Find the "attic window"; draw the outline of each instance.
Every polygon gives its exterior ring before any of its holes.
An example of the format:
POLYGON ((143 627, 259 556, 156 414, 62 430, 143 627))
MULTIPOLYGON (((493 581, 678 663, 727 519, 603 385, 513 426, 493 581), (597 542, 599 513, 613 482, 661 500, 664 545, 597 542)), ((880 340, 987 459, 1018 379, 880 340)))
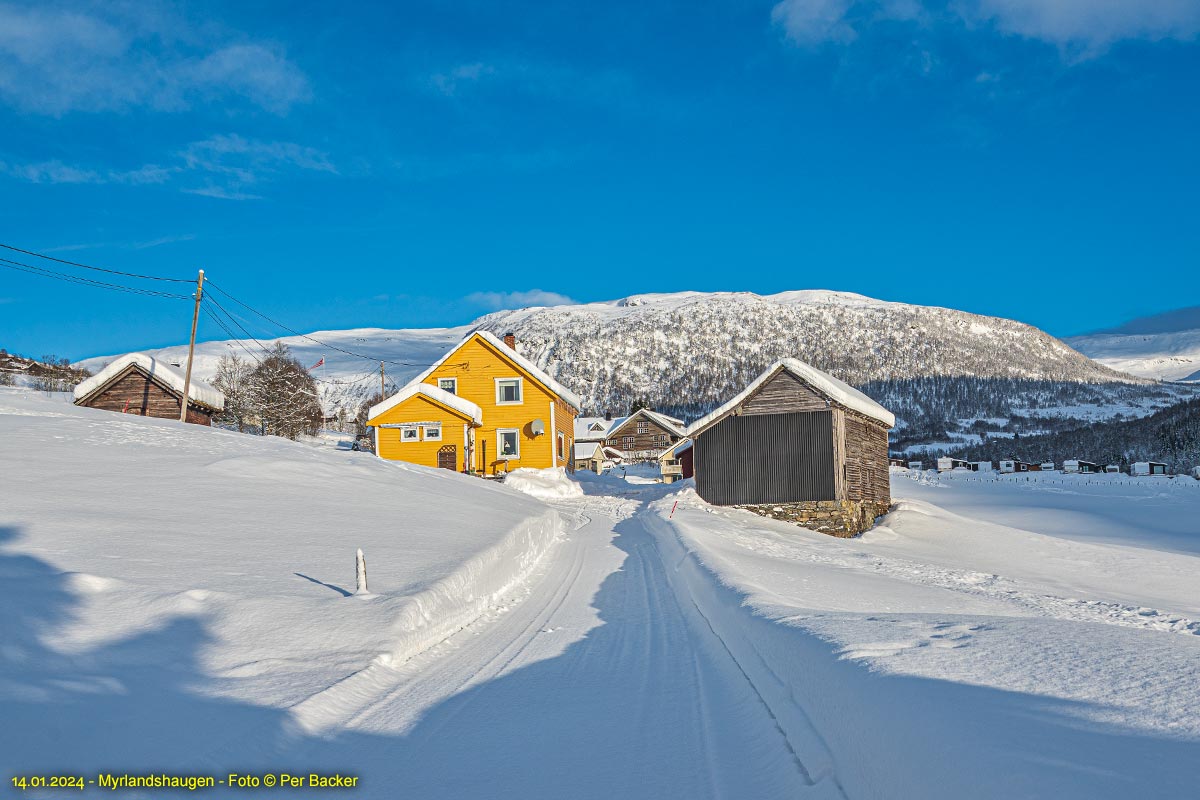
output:
POLYGON ((523 380, 520 378, 495 378, 496 392, 496 401, 497 405, 504 405, 521 404, 523 401, 523 380))
POLYGON ((438 378, 438 388, 451 394, 457 395, 457 378, 438 378))

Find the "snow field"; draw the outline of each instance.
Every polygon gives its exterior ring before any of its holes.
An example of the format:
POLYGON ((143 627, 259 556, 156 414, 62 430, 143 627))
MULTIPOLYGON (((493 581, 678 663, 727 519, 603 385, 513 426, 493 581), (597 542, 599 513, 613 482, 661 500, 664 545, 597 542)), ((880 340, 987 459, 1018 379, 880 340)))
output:
POLYGON ((66 399, 0 389, 0 472, 5 476, 0 538, 0 706, 8 723, 0 728, 0 767, 7 773, 61 767, 64 752, 72 755, 73 768, 180 768, 227 740, 294 726, 319 731, 336 722, 366 682, 383 691, 392 669, 475 620, 526 579, 567 528, 561 513, 502 486, 446 472, 388 463, 366 455, 70 406, 66 399), (355 551, 364 549, 372 594, 353 596, 355 551))
MULTIPOLYGON (((948 512, 928 502, 903 498, 882 525, 857 540, 837 540, 742 512, 711 507, 686 492, 654 502, 646 520, 667 563, 671 582, 724 644, 768 706, 814 780, 834 780, 849 797, 1189 797, 1193 791, 1191 767, 1200 757, 1200 610, 1193 587, 1200 559, 1152 549, 1078 542, 948 512)), ((894 491, 901 498, 908 488, 903 481, 894 491)))

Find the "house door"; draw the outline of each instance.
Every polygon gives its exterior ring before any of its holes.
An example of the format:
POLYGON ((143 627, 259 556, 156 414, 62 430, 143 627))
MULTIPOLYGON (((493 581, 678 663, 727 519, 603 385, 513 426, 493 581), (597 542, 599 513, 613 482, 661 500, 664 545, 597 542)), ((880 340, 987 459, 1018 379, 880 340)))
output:
POLYGON ((457 462, 457 450, 456 445, 443 445, 438 451, 437 456, 437 467, 457 471, 458 467, 457 462))

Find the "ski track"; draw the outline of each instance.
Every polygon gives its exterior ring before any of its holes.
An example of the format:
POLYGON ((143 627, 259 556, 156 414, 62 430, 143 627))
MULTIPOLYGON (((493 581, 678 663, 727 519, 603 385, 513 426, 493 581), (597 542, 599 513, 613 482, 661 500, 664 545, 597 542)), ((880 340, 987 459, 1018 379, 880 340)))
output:
POLYGON ((245 733, 220 751, 257 750, 259 756, 311 764, 326 758, 338 741, 364 737, 374 786, 382 782, 381 770, 398 796, 444 797, 709 798, 844 797, 835 775, 824 765, 815 780, 740 667, 695 609, 682 606, 668 580, 654 539, 638 519, 646 503, 628 497, 594 496, 551 504, 576 519, 578 525, 545 556, 525 583, 508 593, 474 622, 395 668, 374 663, 292 707, 296 729, 274 738, 245 733), (447 752, 461 750, 478 754, 484 730, 491 753, 454 767, 459 774, 446 778, 447 752))

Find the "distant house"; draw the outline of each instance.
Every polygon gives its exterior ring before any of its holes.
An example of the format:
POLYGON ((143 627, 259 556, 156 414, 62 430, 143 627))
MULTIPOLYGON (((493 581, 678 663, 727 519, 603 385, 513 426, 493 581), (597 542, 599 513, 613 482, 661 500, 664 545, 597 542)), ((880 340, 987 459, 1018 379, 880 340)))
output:
POLYGON ((1131 475, 1136 476, 1154 476, 1158 475, 1165 476, 1167 473, 1167 464, 1159 462, 1135 462, 1132 466, 1131 471, 1131 475))
POLYGON ((1109 464, 1105 466, 1104 471, 1107 474, 1120 474, 1122 471, 1120 466, 1116 464, 1109 464))
POLYGON ((971 469, 971 463, 965 460, 948 457, 941 457, 937 459, 937 467, 938 471, 950 471, 954 469, 971 469))
POLYGON ((1069 474, 1095 474, 1100 472, 1099 465, 1095 463, 1076 459, 1063 461, 1063 472, 1069 474))
MULTIPOLYGON (((78 384, 74 390, 74 401, 76 405, 144 416, 179 420, 186 375, 181 370, 143 353, 132 353, 115 360, 98 373, 78 384)), ((225 399, 221 391, 193 377, 188 387, 188 401, 185 421, 193 424, 212 425, 212 415, 223 410, 225 399)))
POLYGON ((1041 471, 1054 471, 1056 468, 1055 462, 1051 461, 1040 462, 1040 467, 1041 471))
POLYGON ((1197 467, 1193 467, 1190 473, 1194 479, 1200 480, 1200 466, 1195 466, 1197 467))
POLYGON ((717 505, 766 506, 769 513, 775 504, 792 504, 788 518, 805 524, 831 516, 835 518, 828 527, 818 523, 811 526, 847 534, 869 529, 877 515, 887 512, 890 502, 888 463, 888 432, 895 422, 893 414, 862 393, 839 380, 795 358, 776 362, 734 398, 690 426, 687 433, 693 442, 693 460, 697 492, 704 500, 717 505))
POLYGON ((557 467, 573 468, 574 421, 581 407, 580 399, 519 353, 511 335, 501 339, 483 330, 470 334, 396 394, 369 409, 367 425, 374 429, 375 453, 381 458, 495 476, 520 467, 541 468, 557 467))
POLYGON ((576 417, 573 426, 574 439, 575 443, 586 442, 603 442, 608 429, 612 426, 614 419, 602 417, 576 417))
POLYGON ((910 461, 907 464, 907 469, 921 471, 925 468, 922 461, 910 461))
POLYGON ((690 439, 684 439, 664 452, 658 457, 663 483, 669 483, 694 477, 693 444, 690 439))
POLYGON ((617 449, 623 453, 626 461, 653 461, 685 437, 684 424, 681 420, 647 409, 641 409, 628 416, 612 420, 604 434, 605 446, 617 449))
POLYGON ((905 458, 894 457, 890 457, 888 461, 890 467, 891 466, 905 468, 909 465, 905 458))
POLYGON ((606 465, 611 466, 612 462, 604 454, 602 444, 596 441, 588 442, 580 442, 576 441, 573 447, 574 468, 576 471, 585 470, 594 472, 598 474, 602 473, 606 465))
POLYGON ((1026 462, 1014 459, 1009 460, 1001 460, 999 463, 999 473, 1017 473, 1029 471, 1030 465, 1026 462))
POLYGON ((979 462, 972 462, 970 465, 970 469, 977 472, 990 472, 994 471, 994 467, 992 461, 981 461, 979 462))

